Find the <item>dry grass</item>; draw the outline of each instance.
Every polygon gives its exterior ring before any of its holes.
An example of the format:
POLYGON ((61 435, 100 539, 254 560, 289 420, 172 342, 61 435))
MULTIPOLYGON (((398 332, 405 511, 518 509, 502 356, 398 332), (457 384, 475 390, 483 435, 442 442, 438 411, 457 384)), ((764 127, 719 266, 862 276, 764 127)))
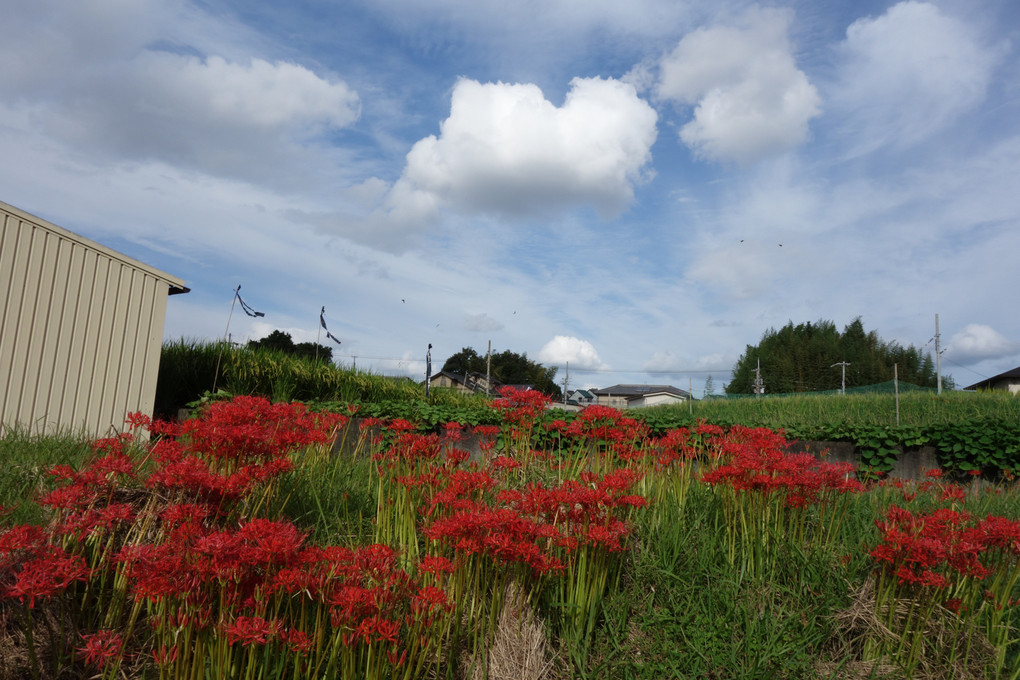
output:
POLYGON ((519 586, 515 582, 508 587, 494 638, 487 652, 485 668, 476 663, 470 676, 471 680, 552 680, 556 657, 549 646, 543 624, 536 614, 519 586))
MULTIPOLYGON (((995 657, 995 650, 980 630, 961 630, 953 613, 939 607, 929 621, 923 636, 923 649, 919 652, 917 665, 908 673, 888 658, 866 659, 866 643, 888 643, 881 646, 898 646, 902 637, 886 625, 876 611, 875 579, 872 575, 855 592, 851 605, 834 616, 836 633, 827 655, 828 659, 844 659, 842 663, 820 662, 817 667, 822 677, 856 680, 866 678, 913 678, 919 680, 955 680, 968 679, 979 680, 985 677, 985 670, 995 657), (969 653, 960 658, 949 654, 949 650, 962 650, 969 649, 969 653)), ((912 602, 902 600, 897 603, 896 618, 907 617, 912 602)))

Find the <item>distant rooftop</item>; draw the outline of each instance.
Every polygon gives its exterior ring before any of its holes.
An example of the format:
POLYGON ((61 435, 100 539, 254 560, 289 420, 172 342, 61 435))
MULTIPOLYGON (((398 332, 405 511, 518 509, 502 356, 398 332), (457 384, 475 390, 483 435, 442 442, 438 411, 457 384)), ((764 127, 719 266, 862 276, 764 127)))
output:
POLYGON ((666 393, 686 398, 690 398, 690 393, 670 385, 625 384, 618 384, 610 387, 591 390, 592 393, 597 396, 632 398, 645 396, 649 394, 666 393))

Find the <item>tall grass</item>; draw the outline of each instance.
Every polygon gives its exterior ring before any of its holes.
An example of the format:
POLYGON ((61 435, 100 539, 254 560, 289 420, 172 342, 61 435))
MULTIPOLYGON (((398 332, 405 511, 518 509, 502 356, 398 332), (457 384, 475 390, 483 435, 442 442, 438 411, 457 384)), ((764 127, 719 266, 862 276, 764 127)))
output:
MULTIPOLYGON (((267 397, 275 401, 340 402, 353 403, 424 400, 424 386, 411 378, 382 376, 371 372, 340 367, 328 362, 289 355, 281 351, 264 348, 229 347, 222 343, 182 339, 163 343, 156 399, 156 415, 175 418, 177 410, 197 400, 215 386, 231 394, 255 395, 267 397), (219 376, 215 374, 219 362, 219 376)), ((431 403, 452 406, 461 406, 477 401, 448 390, 437 390, 432 393, 431 403)))
MULTIPOLYGON (((692 405, 686 404, 648 408, 646 412, 679 415, 689 414, 709 422, 792 428, 809 428, 843 424, 896 426, 896 399, 894 394, 826 394, 822 395, 799 395, 734 399, 711 398, 697 401, 692 405)), ((952 391, 941 394, 922 392, 902 393, 899 398, 899 424, 903 426, 924 426, 960 422, 977 418, 1020 421, 1020 397, 1002 392, 968 392, 952 391)))
POLYGON ((43 508, 33 501, 38 493, 51 487, 53 481, 46 473, 55 465, 61 464, 79 468, 92 453, 91 438, 81 433, 65 432, 42 434, 34 434, 19 428, 6 428, 0 438, 0 507, 10 512, 7 521, 13 524, 41 524, 47 520, 43 508))
MULTIPOLYGON (((0 633, 0 678, 28 677, 4 672, 3 650, 22 645, 38 677, 169 678, 385 678, 389 680, 504 678, 796 678, 879 677, 897 678, 1020 677, 1016 628, 1020 621, 1020 562, 990 541, 983 557, 1006 556, 1014 577, 953 581, 971 594, 997 590, 999 600, 971 597, 957 615, 947 607, 953 590, 926 590, 927 620, 958 625, 959 637, 928 640, 926 625, 911 625, 876 640, 875 627, 918 603, 917 590, 876 595, 875 574, 884 569, 871 552, 880 539, 880 521, 895 504, 914 517, 965 509, 976 522, 992 513, 1015 518, 1020 489, 1013 482, 954 484, 930 474, 922 481, 889 480, 833 498, 808 492, 836 481, 812 461, 781 455, 782 442, 770 432, 706 426, 665 438, 636 437, 641 428, 620 414, 595 410, 561 431, 568 443, 553 451, 539 451, 520 433, 544 427, 522 394, 516 408, 502 407, 503 437, 490 427, 478 456, 459 449, 460 427, 427 433, 406 422, 381 423, 355 431, 349 418, 316 413, 323 431, 340 437, 350 455, 338 455, 325 438, 287 452, 270 479, 239 463, 263 448, 263 439, 246 440, 256 422, 266 442, 279 442, 280 419, 256 417, 270 407, 216 414, 218 403, 205 410, 203 427, 181 428, 180 450, 167 438, 128 449, 141 476, 110 477, 123 474, 116 455, 77 476, 71 486, 102 488, 70 508, 54 499, 51 547, 88 560, 89 571, 60 593, 37 593, 56 614, 48 620, 33 611, 22 575, 65 553, 39 550, 27 559, 29 531, 6 533, 6 561, 0 611, 12 623, 0 633), (496 639, 521 640, 525 619, 545 630, 542 673, 496 672, 496 639), (237 481, 264 480, 233 502, 211 493, 223 487, 175 454, 213 455, 236 453, 234 468, 216 455, 215 468, 237 481), (411 528, 392 542, 416 541, 417 559, 373 543, 404 492, 413 501, 399 518, 411 528), (86 667, 106 632, 119 636, 111 664, 93 676, 86 667), (955 665, 958 639, 993 651, 955 665), (180 571, 192 577, 168 584, 163 577, 180 571), (689 478, 666 474, 676 465, 689 469, 689 478), (82 531, 89 517, 112 519, 82 531)), ((0 441, 36 461, 71 462, 70 444, 89 454, 81 440, 24 443, 16 437, 0 441)), ((290 405, 294 421, 303 422, 305 406, 290 405)), ((957 566, 936 566, 950 576, 957 566)))

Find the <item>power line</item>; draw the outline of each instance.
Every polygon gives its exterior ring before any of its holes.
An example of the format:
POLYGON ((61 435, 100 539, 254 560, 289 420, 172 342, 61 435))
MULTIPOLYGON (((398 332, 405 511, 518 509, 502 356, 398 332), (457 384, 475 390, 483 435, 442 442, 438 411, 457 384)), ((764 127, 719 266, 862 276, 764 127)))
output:
MULTIPOLYGON (((584 368, 575 367, 569 368, 572 373, 606 373, 664 375, 699 374, 714 375, 729 374, 733 371, 720 369, 636 369, 584 368)), ((356 357, 368 360, 401 362, 414 361, 416 360, 402 357, 389 357, 367 356, 359 353, 356 357)), ((337 358, 353 358, 354 355, 333 354, 337 358)), ((542 364, 549 367, 564 368, 559 364, 542 364)))

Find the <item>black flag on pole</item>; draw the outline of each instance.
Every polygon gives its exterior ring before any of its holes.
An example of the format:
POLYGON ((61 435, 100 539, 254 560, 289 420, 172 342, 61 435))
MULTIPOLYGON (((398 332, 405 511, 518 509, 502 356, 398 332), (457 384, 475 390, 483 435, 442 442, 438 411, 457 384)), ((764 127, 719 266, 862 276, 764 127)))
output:
POLYGON ((322 328, 326 331, 326 336, 338 344, 342 344, 341 341, 329 332, 324 319, 324 313, 325 309, 323 305, 320 314, 320 324, 322 328))
POLYGON ((253 317, 263 317, 266 315, 264 313, 256 311, 243 301, 239 294, 240 284, 235 291, 235 295, 243 310, 248 316, 253 317))
POLYGON ((432 346, 429 342, 426 357, 426 369, 425 392, 427 398, 430 394, 431 366, 431 352, 432 346))

